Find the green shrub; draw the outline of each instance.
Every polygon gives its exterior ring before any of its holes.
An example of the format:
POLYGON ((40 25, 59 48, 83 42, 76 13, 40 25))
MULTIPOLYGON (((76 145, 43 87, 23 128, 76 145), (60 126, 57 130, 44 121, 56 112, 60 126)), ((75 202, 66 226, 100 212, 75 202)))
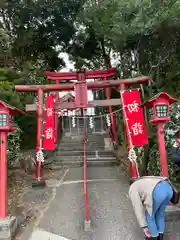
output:
MULTIPOLYGON (((156 176, 160 175, 160 156, 157 144, 155 144, 151 147, 150 152, 150 153, 148 165, 148 175, 156 175, 156 176)), ((180 167, 176 164, 174 162, 172 158, 171 157, 170 151, 171 145, 167 144, 166 148, 167 154, 168 164, 168 168, 169 178, 176 187, 180 187, 180 167)))
POLYGON ((19 157, 20 151, 20 143, 21 139, 20 141, 22 131, 21 130, 18 125, 14 126, 16 127, 16 131, 14 132, 10 132, 8 135, 8 147, 7 152, 8 162, 8 166, 12 166, 17 158, 19 157))

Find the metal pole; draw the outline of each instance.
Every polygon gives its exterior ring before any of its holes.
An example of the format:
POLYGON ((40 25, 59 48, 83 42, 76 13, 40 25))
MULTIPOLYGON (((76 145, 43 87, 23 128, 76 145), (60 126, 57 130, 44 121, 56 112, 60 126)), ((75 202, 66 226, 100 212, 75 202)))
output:
POLYGON ((161 169, 161 173, 163 177, 168 177, 168 170, 167 157, 165 144, 164 135, 164 125, 163 123, 159 123, 158 122, 157 127, 158 143, 160 155, 160 161, 161 169))
POLYGON ((103 124, 102 115, 100 118, 101 120, 100 121, 101 133, 103 132, 103 124))
POLYGON ((0 168, 0 219, 4 219, 7 218, 7 132, 1 131, 3 132, 0 132, 0 168))
POLYGON ((61 118, 62 117, 61 119, 62 123, 62 131, 64 131, 64 116, 62 114, 61 118))
POLYGON ((72 134, 72 126, 71 125, 72 121, 70 120, 72 120, 70 116, 68 114, 69 122, 69 126, 70 134, 72 134))
POLYGON ((80 130, 79 127, 80 129, 79 119, 77 116, 77 124, 78 132, 78 136, 80 136, 80 130))
POLYGON ((95 133, 95 122, 96 122, 93 116, 92 115, 93 119, 92 117, 93 121, 93 127, 94 125, 93 130, 94 135, 95 133))

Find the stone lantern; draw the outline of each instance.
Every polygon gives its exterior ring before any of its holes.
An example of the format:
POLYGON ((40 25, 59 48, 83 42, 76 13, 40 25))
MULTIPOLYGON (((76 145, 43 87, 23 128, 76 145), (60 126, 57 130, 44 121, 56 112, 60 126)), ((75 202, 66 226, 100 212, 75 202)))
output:
POLYGON ((161 92, 155 96, 144 103, 143 105, 147 107, 149 111, 150 119, 150 123, 156 125, 157 127, 157 133, 158 141, 160 156, 161 172, 162 176, 167 177, 168 175, 168 168, 166 152, 164 137, 164 124, 168 122, 170 118, 170 105, 173 103, 178 101, 178 100, 170 96, 168 93, 164 92, 161 92))

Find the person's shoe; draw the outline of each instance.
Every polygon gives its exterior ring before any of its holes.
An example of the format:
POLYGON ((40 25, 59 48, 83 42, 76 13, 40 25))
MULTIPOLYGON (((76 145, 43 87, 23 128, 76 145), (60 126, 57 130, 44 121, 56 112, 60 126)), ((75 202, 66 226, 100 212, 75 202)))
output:
POLYGON ((164 234, 160 233, 157 239, 159 240, 163 240, 164 238, 163 239, 164 234))
POLYGON ((149 237, 151 238, 146 237, 145 240, 158 240, 160 238, 156 237, 149 237))
MULTIPOLYGON (((160 239, 161 240, 161 238, 159 238, 160 236, 156 237, 152 237, 148 238, 149 237, 144 238, 147 240, 159 240, 160 239)), ((163 238, 162 237, 162 239, 163 239, 163 238)))

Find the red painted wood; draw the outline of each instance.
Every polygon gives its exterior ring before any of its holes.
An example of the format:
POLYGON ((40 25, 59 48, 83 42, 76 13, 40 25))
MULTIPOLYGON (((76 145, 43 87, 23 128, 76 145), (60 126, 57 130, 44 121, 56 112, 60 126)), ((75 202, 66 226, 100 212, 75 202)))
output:
MULTIPOLYGON (((115 143, 117 140, 117 136, 116 125, 114 117, 114 114, 112 110, 112 106, 107 107, 109 108, 110 117, 112 126, 113 136, 114 139, 113 139, 115 143)), ((106 90, 105 94, 106 92, 106 99, 109 100, 110 98, 110 88, 106 88, 105 90, 106 90)), ((107 79, 105 76, 104 81, 107 81, 107 79)))
POLYGON ((0 142, 1 140, 0 149, 0 219, 4 219, 7 218, 7 152, 6 154, 7 146, 7 132, 5 131, 1 131, 0 134, 0 142))
MULTIPOLYGON (((141 77, 129 79, 127 79, 109 80, 105 82, 106 81, 87 82, 87 86, 88 90, 98 89, 112 87, 116 87, 120 85, 120 84, 124 84, 126 86, 130 86, 142 84, 147 84, 151 79, 150 77, 144 76, 145 77, 141 77)), ((15 90, 19 92, 35 92, 40 88, 42 88, 44 92, 59 91, 73 91, 74 89, 74 84, 70 83, 68 84, 59 84, 37 85, 15 85, 15 90)))
POLYGON ((158 143, 160 155, 160 159, 161 171, 161 175, 164 177, 168 177, 168 165, 167 160, 166 147, 164 137, 164 123, 157 123, 157 127, 158 143))
MULTIPOLYGON (((88 104, 87 108, 98 107, 102 107, 117 106, 121 105, 121 103, 120 99, 110 99, 108 100, 97 100, 89 101, 88 104)), ((76 108, 75 103, 76 102, 63 102, 61 103, 62 102, 55 104, 55 109, 57 110, 70 109, 74 109, 76 108)), ((37 109, 37 105, 35 104, 26 104, 26 111, 29 112, 36 111, 37 109)))
MULTIPOLYGON (((59 117, 58 116, 58 112, 55 112, 55 144, 58 144, 59 139, 57 138, 59 137, 58 135, 59 129, 58 131, 59 126, 58 125, 58 121, 59 117)), ((58 103, 59 101, 59 92, 56 92, 55 95, 55 103, 58 103)), ((56 84, 59 84, 59 80, 56 80, 56 84)))
MULTIPOLYGON (((49 72, 45 71, 44 74, 50 80, 77 80, 77 72, 49 72)), ((113 69, 103 70, 92 70, 85 72, 85 78, 88 79, 94 79, 107 77, 114 76, 116 73, 116 68, 111 68, 113 69)))

